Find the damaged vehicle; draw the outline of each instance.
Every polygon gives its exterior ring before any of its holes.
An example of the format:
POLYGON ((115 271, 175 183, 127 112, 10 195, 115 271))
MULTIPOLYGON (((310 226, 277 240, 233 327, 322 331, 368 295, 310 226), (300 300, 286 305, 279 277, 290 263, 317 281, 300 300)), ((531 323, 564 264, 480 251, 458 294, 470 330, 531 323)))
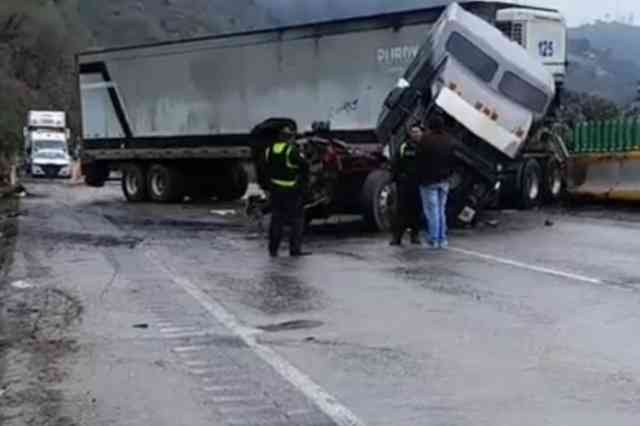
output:
MULTIPOLYGON (((417 123, 428 124, 430 117, 437 114, 446 119, 448 135, 457 141, 455 173, 451 179, 451 191, 448 215, 451 224, 469 224, 474 222, 480 210, 503 199, 515 199, 518 207, 529 208, 538 204, 543 196, 553 200, 560 196, 568 152, 561 138, 549 130, 549 111, 560 90, 564 77, 562 73, 553 75, 543 61, 530 54, 522 45, 511 40, 497 28, 454 3, 446 9, 422 46, 416 58, 384 102, 377 129, 378 139, 388 144, 390 153, 394 153, 405 138, 407 126, 417 123)), ((548 12, 549 17, 537 36, 559 46, 566 33, 564 19, 548 12)))

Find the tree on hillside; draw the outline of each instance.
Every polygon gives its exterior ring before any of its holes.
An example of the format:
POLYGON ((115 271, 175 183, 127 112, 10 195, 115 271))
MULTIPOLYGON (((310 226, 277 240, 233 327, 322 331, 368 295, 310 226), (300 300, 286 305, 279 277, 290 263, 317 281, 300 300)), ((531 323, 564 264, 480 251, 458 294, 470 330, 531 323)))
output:
POLYGON ((2 0, 0 7, 0 94, 0 154, 6 156, 19 152, 23 137, 22 130, 29 109, 50 109, 63 110, 68 113, 70 125, 75 134, 80 129, 77 94, 74 73, 75 66, 74 54, 87 40, 78 22, 73 22, 73 15, 67 8, 74 5, 76 0, 2 0))

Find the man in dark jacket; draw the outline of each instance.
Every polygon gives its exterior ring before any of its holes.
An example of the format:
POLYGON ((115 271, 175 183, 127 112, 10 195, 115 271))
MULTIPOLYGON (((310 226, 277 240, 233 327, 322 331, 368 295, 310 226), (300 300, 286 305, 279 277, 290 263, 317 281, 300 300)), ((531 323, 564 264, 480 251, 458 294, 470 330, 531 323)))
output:
POLYGON ((418 150, 418 161, 420 165, 420 190, 424 212, 427 223, 428 244, 433 248, 448 248, 446 207, 449 190, 449 179, 452 175, 454 155, 454 145, 452 140, 445 132, 445 124, 443 118, 435 115, 430 121, 429 132, 424 138, 418 150))
POLYGON ((283 234, 284 227, 287 222, 291 225, 290 242, 290 255, 296 257, 310 254, 302 252, 302 239, 304 227, 304 186, 309 170, 308 164, 301 154, 295 142, 295 132, 286 126, 281 132, 280 138, 267 149, 265 156, 269 179, 270 193, 272 208, 272 216, 269 235, 269 252, 272 257, 277 257, 283 234))
POLYGON ((419 232, 422 226, 422 208, 420 199, 418 163, 417 158, 418 146, 424 136, 423 127, 416 125, 411 127, 408 140, 401 145, 393 159, 392 170, 397 189, 397 206, 392 225, 392 238, 391 245, 400 247, 405 232, 409 227, 411 231, 411 243, 420 244, 419 232))

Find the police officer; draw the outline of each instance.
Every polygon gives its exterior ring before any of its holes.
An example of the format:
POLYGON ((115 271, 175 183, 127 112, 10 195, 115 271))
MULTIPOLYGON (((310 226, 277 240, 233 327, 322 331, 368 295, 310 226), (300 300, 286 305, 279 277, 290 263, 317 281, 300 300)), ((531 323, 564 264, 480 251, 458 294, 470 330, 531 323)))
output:
POLYGON ((291 225, 290 242, 290 255, 296 257, 310 254, 302 251, 302 239, 304 227, 304 188, 308 175, 309 168, 308 164, 301 154, 295 142, 296 134, 291 127, 285 126, 280 132, 280 138, 268 148, 266 154, 266 163, 269 179, 272 210, 272 216, 269 234, 269 252, 272 257, 277 257, 283 234, 284 227, 287 222, 291 225))
POLYGON ((392 238, 391 245, 396 246, 402 245, 402 240, 405 232, 409 227, 411 230, 411 242, 417 245, 421 243, 419 233, 422 228, 422 208, 420 198, 417 156, 418 146, 424 135, 423 128, 419 125, 413 125, 409 131, 409 138, 401 145, 392 162, 392 169, 397 188, 397 207, 392 225, 392 238))

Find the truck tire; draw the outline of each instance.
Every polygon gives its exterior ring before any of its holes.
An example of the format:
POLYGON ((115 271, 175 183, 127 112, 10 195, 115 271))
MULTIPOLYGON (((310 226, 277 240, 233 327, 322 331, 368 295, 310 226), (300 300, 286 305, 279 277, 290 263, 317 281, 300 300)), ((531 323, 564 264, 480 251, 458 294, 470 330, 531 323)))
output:
POLYGON ((132 202, 140 202, 148 200, 148 191, 146 171, 142 165, 136 164, 133 164, 127 165, 122 169, 122 190, 127 201, 132 202))
POLYGON ((240 200, 247 192, 249 184, 249 176, 246 170, 241 163, 233 163, 227 167, 224 174, 221 179, 221 184, 217 189, 215 194, 220 201, 224 201, 226 202, 240 200))
POLYGON ((390 172, 386 170, 375 170, 368 175, 362 188, 361 199, 363 216, 368 229, 375 231, 387 232, 391 230, 392 217, 395 206, 395 187, 392 180, 392 176, 390 172))
POLYGON ((545 163, 544 172, 544 177, 543 194, 546 202, 553 203, 558 202, 562 197, 565 186, 565 181, 562 167, 558 160, 551 158, 545 163))
POLYGON ((531 209, 540 205, 542 197, 543 179, 542 169, 538 161, 534 159, 530 159, 525 161, 522 167, 519 190, 519 207, 524 210, 531 209))
POLYGON ((184 179, 181 173, 175 168, 159 164, 154 164, 149 169, 147 175, 147 186, 149 195, 152 200, 158 202, 176 202, 181 201, 184 196, 184 179))

